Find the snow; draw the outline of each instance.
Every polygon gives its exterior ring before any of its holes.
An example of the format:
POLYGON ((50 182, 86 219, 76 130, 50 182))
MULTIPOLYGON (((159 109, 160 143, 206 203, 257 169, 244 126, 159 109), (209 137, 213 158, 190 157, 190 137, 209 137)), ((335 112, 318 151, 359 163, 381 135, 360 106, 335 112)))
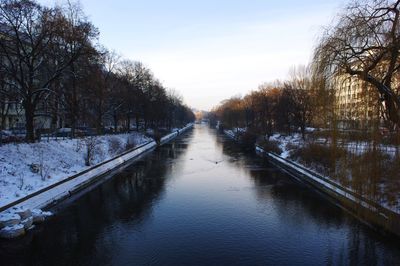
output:
POLYGON ((94 154, 90 164, 94 165, 112 158, 125 151, 129 145, 139 145, 152 140, 141 134, 134 132, 134 133, 114 135, 109 135, 79 139, 51 140, 47 142, 28 144, 24 143, 20 144, 7 144, 0 147, 0 206, 3 206, 20 198, 89 168, 90 166, 85 166, 85 157, 87 150, 86 144, 90 142, 95 143, 94 154))
POLYGON ((24 225, 22 224, 18 224, 11 226, 7 226, 2 229, 2 230, 7 231, 12 231, 22 229, 24 228, 24 225))
POLYGON ((5 212, 0 214, 0 223, 5 222, 11 220, 19 220, 20 218, 20 216, 18 214, 9 212, 5 212))
MULTIPOLYGON (((1 170, 0 175, 0 191, 4 197, 0 198, 0 206, 4 206, 15 200, 24 193, 31 193, 59 181, 65 180, 51 188, 29 198, 15 205, 0 213, 0 223, 3 227, 0 231, 0 237, 7 238, 16 237, 24 233, 24 229, 32 229, 32 223, 38 223, 43 222, 45 218, 53 214, 40 209, 64 199, 99 178, 111 178, 111 175, 104 175, 126 163, 157 147, 155 141, 137 133, 107 136, 90 137, 79 140, 73 140, 51 141, 42 143, 10 145, 0 147, 1 170), (95 149, 93 161, 98 164, 90 168, 84 164, 86 151, 86 146, 95 143, 95 149), (12 180, 17 175, 23 176, 22 185, 12 180), (60 175, 59 166, 67 163, 70 167, 63 167, 60 175), (37 171, 38 169, 46 169, 46 178, 43 178, 43 171, 37 171), (133 146, 142 146, 127 152, 133 146), (32 186, 26 191, 25 184, 32 186), (42 167, 45 163, 50 166, 48 168, 42 167), (73 179, 66 179, 73 174, 73 179), (31 166, 40 164, 39 168, 31 166), (10 171, 15 171, 11 176, 10 171)), ((165 143, 193 126, 192 122, 181 129, 174 128, 171 133, 161 139, 161 143, 165 143)))
MULTIPOLYGON (((370 203, 361 196, 356 193, 351 189, 342 186, 338 183, 328 177, 323 177, 316 173, 313 173, 313 171, 296 162, 292 161, 286 159, 281 156, 266 152, 260 147, 256 145, 256 151, 259 153, 266 153, 266 154, 282 164, 287 166, 295 170, 299 173, 326 188, 338 194, 339 195, 359 204, 362 206, 375 212, 379 212, 379 214, 386 217, 386 216, 383 212, 382 214, 378 208, 370 203)), ((380 207, 385 208, 398 214, 400 214, 400 211, 397 209, 382 203, 374 203, 380 205, 380 207)))
POLYGON ((269 156, 273 157, 273 158, 281 163, 289 166, 294 169, 298 172, 318 183, 324 187, 329 189, 346 198, 354 202, 361 203, 362 206, 371 210, 376 211, 378 210, 375 207, 371 205, 367 202, 363 200, 361 196, 357 195, 352 191, 349 193, 349 189, 341 187, 340 185, 335 182, 333 182, 330 180, 325 178, 325 180, 309 172, 310 170, 304 168, 289 161, 285 160, 280 157, 273 154, 269 153, 269 156))
POLYGON ((224 130, 224 133, 228 136, 233 139, 236 139, 236 137, 235 133, 231 130, 224 130))
POLYGON ((42 215, 46 217, 52 216, 53 214, 52 212, 48 211, 43 211, 39 209, 33 209, 31 210, 32 214, 33 217, 42 215))
MULTIPOLYGON (((98 177, 107 173, 125 163, 154 148, 157 144, 154 140, 137 133, 111 135, 95 137, 89 137, 79 140, 71 140, 53 141, 31 144, 13 144, 0 146, 0 207, 18 199, 76 174, 76 177, 60 184, 48 190, 26 200, 7 210, 13 212, 18 209, 24 208, 34 210, 43 208, 54 202, 61 200, 93 181, 98 177), (96 149, 92 163, 98 165, 89 167, 85 165, 86 142, 96 143, 96 149), (46 170, 45 178, 39 173, 32 172, 31 164, 42 164, 46 170), (133 144, 137 146, 144 144, 128 153, 122 153, 133 144)), ((160 143, 165 143, 193 126, 192 123, 162 138, 160 143)), ((37 210, 36 212, 47 216, 52 214, 37 210)))
MULTIPOLYGON (((288 158, 293 150, 306 144, 301 135, 297 133, 290 135, 277 134, 272 135, 269 139, 270 141, 274 141, 278 143, 279 147, 282 151, 281 154, 274 154, 268 152, 268 155, 283 164, 287 165, 323 186, 348 199, 359 203, 366 208, 377 211, 375 207, 366 201, 365 201, 363 197, 350 188, 345 187, 328 176, 322 176, 314 172, 314 170, 308 168, 296 161, 288 160, 288 158)), ((355 153, 355 149, 360 148, 357 153, 362 153, 368 149, 368 143, 355 143, 349 142, 345 146, 349 152, 355 153)), ((397 206, 391 206, 384 201, 374 203, 393 212, 400 214, 400 208, 397 206)), ((381 149, 389 154, 394 154, 398 148, 391 146, 380 145, 381 149)), ((231 130, 225 130, 224 133, 235 140, 235 133, 231 130)), ((256 145, 256 152, 263 154, 267 152, 260 147, 256 145)))
MULTIPOLYGON (((24 224, 15 224, 17 225, 7 226, 5 227, 0 230, 0 237, 3 238, 9 239, 18 237, 24 235, 25 231, 24 224)), ((27 226, 30 224, 26 223, 27 226)), ((33 225, 29 226, 32 227, 32 226, 33 225)), ((29 220, 28 222, 30 222, 29 220)))
POLYGON ((296 147, 300 146, 304 144, 303 141, 301 134, 296 133, 292 135, 284 135, 277 133, 272 135, 269 139, 270 141, 274 141, 278 142, 279 146, 279 147, 282 151, 283 152, 279 155, 284 158, 288 158, 290 156, 291 150, 295 147, 296 147))
POLYGON ((160 139, 160 143, 163 144, 169 141, 174 138, 180 134, 193 127, 193 123, 190 123, 186 125, 186 126, 181 129, 179 129, 175 128, 170 131, 173 132, 165 136, 160 139))

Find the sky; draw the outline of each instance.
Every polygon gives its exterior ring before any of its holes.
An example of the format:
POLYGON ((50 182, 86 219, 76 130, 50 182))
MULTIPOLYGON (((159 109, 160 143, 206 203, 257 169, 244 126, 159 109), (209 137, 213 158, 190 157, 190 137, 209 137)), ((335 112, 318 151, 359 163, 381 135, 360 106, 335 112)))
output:
MULTIPOLYGON (((287 78, 290 69, 297 65, 306 65, 310 60, 313 48, 316 44, 323 27, 328 25, 345 4, 344 0, 307 0, 301 1, 283 0, 123 0, 81 0, 80 2, 85 13, 100 32, 99 42, 106 47, 119 53, 125 58, 140 61, 152 70, 155 76, 168 88, 176 90, 183 96, 185 103, 192 107, 202 110, 208 110, 217 105, 224 99, 237 95, 243 95, 257 88, 261 83, 287 78)), ((50 5, 60 1, 40 0, 42 4, 50 5)))

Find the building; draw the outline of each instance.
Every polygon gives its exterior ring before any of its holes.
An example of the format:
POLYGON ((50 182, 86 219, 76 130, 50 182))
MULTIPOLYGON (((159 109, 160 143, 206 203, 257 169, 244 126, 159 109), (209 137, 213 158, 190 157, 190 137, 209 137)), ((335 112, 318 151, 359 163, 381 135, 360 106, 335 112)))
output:
POLYGON ((339 128, 346 129, 366 129, 377 123, 381 123, 382 113, 382 104, 380 100, 380 96, 376 89, 356 76, 351 76, 347 74, 339 75, 335 82, 335 113, 339 128))
POLYGON ((22 108, 20 103, 19 103, 15 101, 4 100, 4 98, 0 104, 1 114, 0 119, 1 127, 5 129, 16 128, 21 128, 25 127, 24 118, 24 113, 23 108, 22 108))

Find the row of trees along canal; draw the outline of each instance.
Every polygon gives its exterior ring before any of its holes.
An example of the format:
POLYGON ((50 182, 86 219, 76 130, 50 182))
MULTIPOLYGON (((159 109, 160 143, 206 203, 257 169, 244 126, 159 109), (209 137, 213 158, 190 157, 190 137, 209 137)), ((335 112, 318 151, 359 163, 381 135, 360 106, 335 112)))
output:
POLYGON ((145 130, 149 127, 172 127, 184 124, 195 119, 192 111, 182 103, 182 99, 176 92, 166 89, 153 75, 151 71, 139 62, 123 59, 114 52, 107 50, 97 42, 99 32, 85 16, 78 4, 68 2, 64 5, 49 8, 29 0, 5 0, 0 3, 0 99, 1 119, 0 129, 5 127, 6 118, 13 103, 20 106, 24 116, 26 131, 26 141, 34 142, 37 126, 35 122, 39 115, 51 117, 51 130, 61 126, 60 119, 66 127, 71 127, 73 136, 77 126, 84 125, 96 128, 98 133, 102 133, 104 120, 112 121, 114 129, 120 128, 129 129, 131 121, 136 121, 137 128, 141 122, 145 130))
POLYGON ((229 129, 247 128, 241 139, 253 144, 256 140, 268 150, 280 153, 283 147, 291 159, 296 160, 324 174, 371 199, 388 205, 400 212, 400 157, 399 152, 400 136, 399 132, 400 120, 400 18, 399 1, 372 0, 374 1, 352 1, 337 17, 336 23, 324 31, 315 49, 312 63, 307 67, 295 67, 287 80, 262 85, 256 90, 243 97, 234 97, 224 101, 211 112, 211 120, 220 121, 222 127, 229 129), (344 96, 339 92, 346 89, 345 97, 351 98, 351 105, 343 103, 344 96), (354 83, 360 84, 357 95, 350 94, 354 83), (344 119, 351 120, 350 126, 342 123, 344 119), (280 133, 281 138, 270 138, 275 133, 280 133), (283 138, 289 139, 292 134, 292 141, 282 142, 283 138), (315 129, 311 132, 306 130, 309 126, 315 129), (299 133, 297 139, 293 138, 293 133, 299 133))

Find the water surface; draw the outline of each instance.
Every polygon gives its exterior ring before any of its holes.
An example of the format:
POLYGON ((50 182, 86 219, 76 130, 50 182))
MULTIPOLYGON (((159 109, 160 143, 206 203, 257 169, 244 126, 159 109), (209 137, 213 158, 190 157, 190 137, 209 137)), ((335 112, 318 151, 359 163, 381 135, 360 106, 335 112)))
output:
POLYGON ((0 242, 0 255, 3 265, 200 265, 328 265, 346 264, 359 265, 400 265, 400 247, 399 240, 381 234, 365 226, 317 193, 282 173, 253 154, 246 153, 238 146, 205 125, 196 125, 195 129, 175 141, 160 148, 114 177, 71 203, 65 203, 57 208, 57 215, 22 239, 9 242, 0 242))

